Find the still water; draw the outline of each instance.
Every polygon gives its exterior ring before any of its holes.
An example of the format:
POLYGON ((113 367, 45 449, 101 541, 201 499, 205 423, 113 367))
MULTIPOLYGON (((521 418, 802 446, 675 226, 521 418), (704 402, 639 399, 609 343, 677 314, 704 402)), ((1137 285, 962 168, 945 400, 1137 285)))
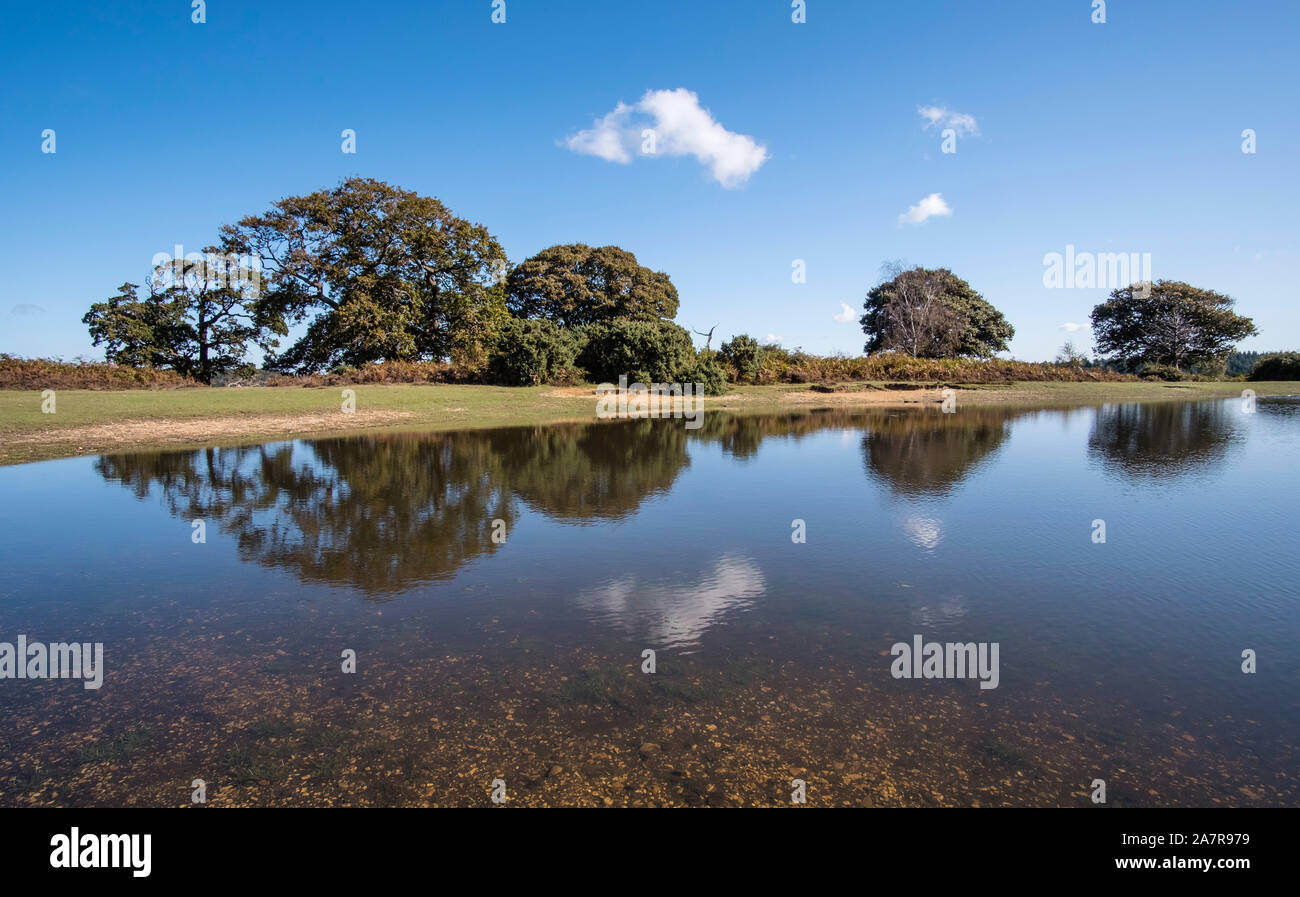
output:
POLYGON ((1099 778, 1111 806, 1300 804, 1300 509, 1300 399, 1263 399, 1247 414, 1238 400, 1044 409, 818 411, 775 416, 710 416, 698 431, 667 419, 453 433, 384 435, 52 461, 0 469, 0 641, 103 643, 103 687, 68 679, 0 679, 0 805, 189 805, 200 778, 210 805, 489 805, 495 779, 510 803, 524 805, 789 805, 795 778, 804 781, 810 805, 1090 805, 1099 778), (895 678, 892 645, 928 641, 998 644, 997 688, 970 678, 895 678))

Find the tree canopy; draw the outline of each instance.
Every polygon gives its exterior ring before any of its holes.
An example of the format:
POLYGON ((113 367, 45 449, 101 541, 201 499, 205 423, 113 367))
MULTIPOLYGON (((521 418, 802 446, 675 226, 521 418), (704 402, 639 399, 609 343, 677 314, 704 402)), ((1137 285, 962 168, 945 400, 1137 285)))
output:
POLYGON ((592 247, 582 244, 566 244, 548 247, 511 270, 508 280, 508 302, 511 312, 520 317, 550 319, 564 326, 578 326, 624 318, 638 320, 672 319, 678 311, 678 294, 667 274, 654 271, 639 264, 634 254, 616 246, 592 247))
POLYGON ((887 267, 887 279, 868 293, 860 323, 869 338, 864 350, 869 354, 887 351, 897 351, 921 358, 964 357, 987 358, 1007 349, 1014 330, 1001 313, 967 283, 947 269, 904 268, 897 264, 887 267))
POLYGON ((93 304, 82 320, 88 326, 94 345, 105 345, 107 361, 133 366, 165 367, 208 384, 215 375, 245 367, 244 356, 250 343, 260 342, 264 329, 252 305, 257 283, 245 277, 247 273, 227 266, 210 247, 201 258, 174 259, 156 268, 148 283, 148 294, 141 298, 137 284, 124 283, 115 296, 93 304))
POLYGON ((505 253, 486 228, 455 216, 439 200, 368 178, 350 178, 333 189, 281 199, 267 212, 222 228, 223 249, 261 259, 263 287, 257 313, 278 335, 288 334, 289 325, 309 321, 306 334, 282 354, 267 358, 267 367, 304 372, 386 360, 450 359, 472 367, 483 364, 506 312, 504 293, 505 253))
POLYGON ((1108 299, 1093 309, 1091 319, 1097 351, 1113 357, 1117 362, 1134 367, 1146 364, 1171 366, 1181 369, 1223 361, 1238 341, 1257 333, 1253 321, 1232 311, 1234 300, 1226 295, 1180 282, 1162 280, 1152 284, 1135 284, 1113 291, 1108 299))

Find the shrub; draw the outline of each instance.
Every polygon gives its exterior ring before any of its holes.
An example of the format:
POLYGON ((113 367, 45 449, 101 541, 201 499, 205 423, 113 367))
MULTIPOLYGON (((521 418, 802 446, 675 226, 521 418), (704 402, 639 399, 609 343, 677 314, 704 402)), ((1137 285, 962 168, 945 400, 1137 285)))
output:
POLYGON ((758 383, 808 383, 850 381, 956 383, 1005 383, 1015 381, 1072 381, 1085 382, 1135 380, 1134 376, 1119 373, 1105 366, 1081 367, 1000 359, 948 359, 916 358, 900 353, 883 353, 867 356, 850 357, 844 355, 816 356, 797 349, 789 350, 776 346, 764 346, 761 369, 756 379, 758 383))
POLYGON ((273 371, 261 370, 246 378, 228 381, 223 384, 229 386, 304 387, 311 388, 329 386, 369 384, 413 384, 463 382, 473 379, 471 373, 446 362, 434 361, 386 361, 355 366, 339 366, 326 373, 300 374, 285 374, 273 371))
POLYGON ((587 341, 577 360, 593 382, 616 382, 620 375, 627 375, 629 382, 678 382, 680 372, 694 366, 695 352, 689 332, 671 321, 639 321, 623 319, 582 328, 587 341))
POLYGON ((488 377, 493 382, 505 385, 531 385, 561 381, 570 382, 575 379, 573 369, 581 347, 579 334, 548 320, 528 320, 512 318, 503 325, 488 360, 488 377))
POLYGON ((1140 376, 1147 379, 1159 379, 1174 382, 1187 379, 1187 374, 1174 365, 1148 363, 1142 366, 1139 372, 1140 376))
POLYGON ((1300 380, 1300 353, 1294 352, 1267 353, 1260 357, 1248 378, 1253 381, 1279 381, 1300 380))
POLYGON ((741 334, 722 344, 719 351, 721 358, 735 369, 738 381, 755 382, 762 368, 763 350, 754 338, 746 334, 741 334))
POLYGON ((703 391, 705 395, 714 396, 725 394, 727 390, 727 383, 725 373, 712 354, 701 353, 693 363, 679 372, 675 380, 684 383, 694 383, 703 384, 703 391))

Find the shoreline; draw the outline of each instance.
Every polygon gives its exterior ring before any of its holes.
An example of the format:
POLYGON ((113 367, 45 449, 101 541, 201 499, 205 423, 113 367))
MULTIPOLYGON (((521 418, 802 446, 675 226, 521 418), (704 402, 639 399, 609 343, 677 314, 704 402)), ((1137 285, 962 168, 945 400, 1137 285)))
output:
MULTIPOLYGON (((597 387, 504 387, 452 384, 386 384, 345 387, 355 392, 355 412, 342 412, 342 387, 268 387, 119 391, 59 390, 55 414, 41 413, 42 395, 39 391, 0 391, 0 466, 91 455, 160 450, 184 450, 353 434, 480 429, 596 421, 597 387)), ((953 384, 958 404, 1063 407, 1115 402, 1178 401, 1234 397, 1251 388, 1259 397, 1300 394, 1300 382, 1078 382, 1046 381, 1005 384, 953 384)), ((943 384, 846 382, 825 393, 803 383, 737 387, 732 393, 704 399, 703 412, 760 413, 804 412, 825 408, 842 409, 939 405, 943 384)))

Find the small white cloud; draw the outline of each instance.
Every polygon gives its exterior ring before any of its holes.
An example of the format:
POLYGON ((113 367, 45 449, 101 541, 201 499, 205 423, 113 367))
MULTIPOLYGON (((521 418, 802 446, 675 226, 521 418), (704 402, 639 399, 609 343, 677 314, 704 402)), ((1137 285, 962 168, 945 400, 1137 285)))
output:
POLYGON ((968 114, 957 112, 941 106, 919 106, 917 112, 924 120, 923 129, 928 130, 933 127, 940 127, 951 128, 960 136, 975 136, 979 134, 978 123, 975 117, 968 114))
POLYGON ((42 307, 38 305, 26 303, 21 303, 13 306, 11 310, 11 315, 22 316, 35 316, 44 314, 46 310, 42 307))
POLYGON ((766 338, 766 343, 770 345, 780 345, 783 341, 783 337, 774 334, 769 332, 766 338))
POLYGON ((923 127, 928 128, 938 123, 944 116, 946 111, 943 107, 927 106, 919 106, 918 113, 928 121, 923 127))
POLYGON ((1087 325, 1073 322, 1066 322, 1059 326, 1059 329, 1072 333, 1085 329, 1087 325))
POLYGON ((581 131, 568 137, 565 142, 569 149, 580 154, 591 155, 613 162, 626 163, 631 160, 631 156, 624 144, 623 135, 624 130, 623 123, 631 113, 631 108, 620 102, 613 111, 595 121, 593 128, 581 131))
POLYGON ((749 136, 729 131, 714 119, 709 111, 701 106, 695 93, 684 88, 649 91, 632 107, 621 102, 609 113, 595 121, 591 128, 566 137, 564 143, 571 151, 625 164, 638 155, 692 156, 709 168, 713 178, 726 188, 739 187, 753 175, 768 158, 767 149, 749 136), (645 129, 653 131, 653 153, 643 151, 645 129))
POLYGON ((905 213, 899 216, 898 221, 900 225, 905 223, 920 224, 933 216, 939 216, 944 217, 952 215, 952 210, 942 198, 941 193, 932 193, 913 206, 905 213))
POLYGON ((847 304, 841 302, 842 311, 832 316, 836 322, 845 323, 853 321, 857 315, 854 309, 847 304))

